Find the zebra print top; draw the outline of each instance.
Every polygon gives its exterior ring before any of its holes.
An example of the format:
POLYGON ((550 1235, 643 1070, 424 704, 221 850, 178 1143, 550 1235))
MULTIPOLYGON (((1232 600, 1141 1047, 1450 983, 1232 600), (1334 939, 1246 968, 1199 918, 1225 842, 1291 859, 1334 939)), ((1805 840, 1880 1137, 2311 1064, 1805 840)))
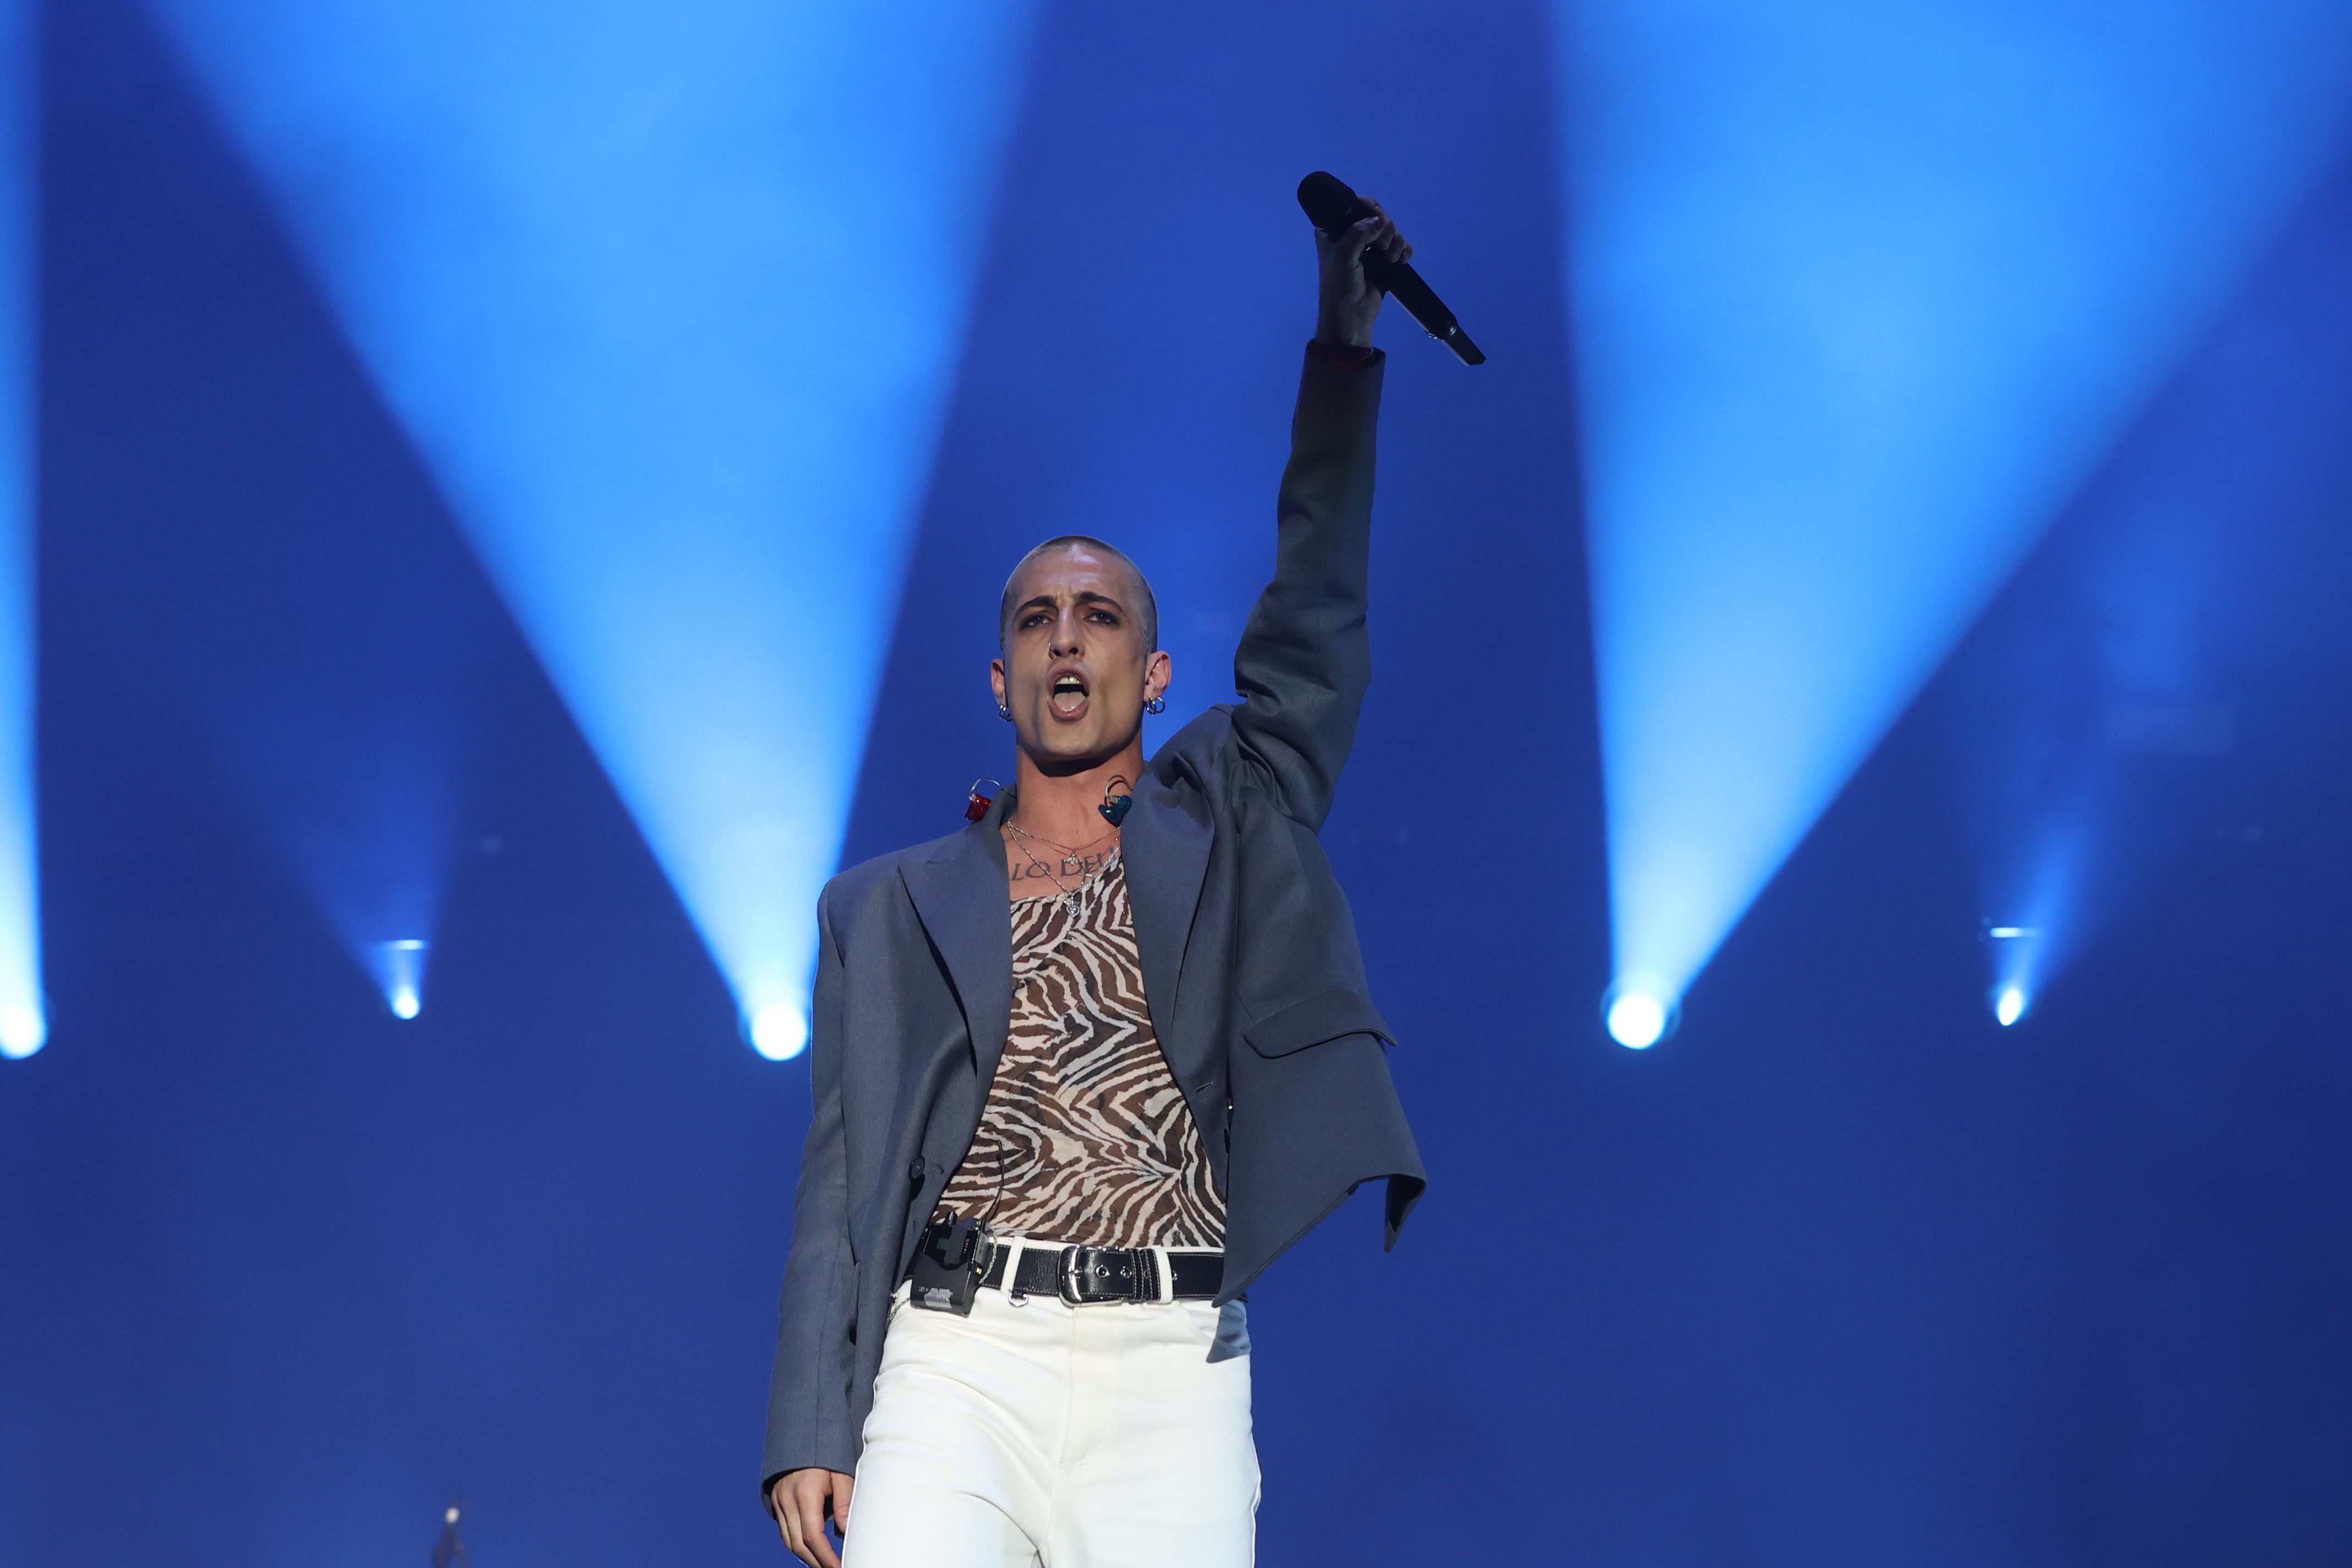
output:
POLYGON ((1121 858, 1114 851, 1100 872, 1073 894, 1012 903, 1014 994, 1008 1040, 995 1072, 973 1144, 939 1200, 938 1212, 982 1217, 997 1230, 1088 1246, 1220 1247, 1225 1218, 1193 1118, 1160 1047, 1148 1010, 1121 858))

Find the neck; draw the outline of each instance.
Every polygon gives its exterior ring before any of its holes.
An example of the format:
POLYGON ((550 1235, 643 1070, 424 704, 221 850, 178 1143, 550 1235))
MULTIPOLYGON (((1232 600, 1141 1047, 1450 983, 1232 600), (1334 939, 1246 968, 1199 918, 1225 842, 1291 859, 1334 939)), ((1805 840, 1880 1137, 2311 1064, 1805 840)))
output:
POLYGON ((1024 750, 1016 752, 1016 805, 1011 817, 1022 829, 1055 842, 1076 845, 1102 836, 1110 826, 1098 809, 1114 777, 1126 778, 1120 793, 1131 793, 1140 778, 1144 761, 1140 733, 1110 757, 1075 766, 1058 762, 1043 766, 1024 750))

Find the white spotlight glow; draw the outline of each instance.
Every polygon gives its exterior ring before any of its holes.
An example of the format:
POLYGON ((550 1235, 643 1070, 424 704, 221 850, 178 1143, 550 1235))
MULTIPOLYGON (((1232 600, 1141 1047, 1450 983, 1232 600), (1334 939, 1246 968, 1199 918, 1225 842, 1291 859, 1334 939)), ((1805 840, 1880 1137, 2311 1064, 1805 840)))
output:
POLYGON ((421 1011, 421 993, 423 975, 430 944, 422 939, 402 939, 375 945, 376 973, 391 1011, 397 1017, 405 1020, 416 1018, 421 1011))
POLYGON ((1604 1018, 1610 1037, 1629 1049, 1643 1050, 1655 1044, 1668 1032, 1674 1021, 1674 1008, 1659 991, 1643 984, 1619 981, 1604 998, 1604 1018))
POLYGON ((2045 931, 2050 928, 2049 913, 2056 905, 2048 894, 2034 901, 2044 916, 2029 923, 1985 924, 1984 932, 1992 962, 1992 984, 1986 995, 1998 1024, 2004 1028, 2016 1025, 2029 1013, 2042 975, 2047 952, 2045 931))
POLYGON ((45 1017, 37 1009, 19 1005, 0 1005, 0 1057, 21 1060, 38 1052, 47 1042, 47 1029, 45 1017))
POLYGON ((36 269, 35 197, 40 95, 37 7, 27 0, 0 0, 0 1056, 17 1059, 36 1054, 47 1039, 42 987, 34 784, 34 482, 36 269))
POLYGON ((790 1004, 777 1003, 763 1006, 750 1019, 747 1031, 753 1048, 767 1059, 780 1061, 794 1058, 805 1048, 808 1039, 808 1022, 800 1009, 790 1004))

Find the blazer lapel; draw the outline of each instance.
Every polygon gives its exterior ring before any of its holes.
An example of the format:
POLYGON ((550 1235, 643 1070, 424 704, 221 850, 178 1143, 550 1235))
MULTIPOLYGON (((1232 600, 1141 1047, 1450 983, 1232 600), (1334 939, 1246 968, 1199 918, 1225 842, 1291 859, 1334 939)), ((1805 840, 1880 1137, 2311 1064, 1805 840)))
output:
POLYGON ((1128 868, 1128 890, 1150 1016, 1161 1046, 1180 1083, 1189 1083, 1204 1053, 1205 1043, 1179 1035, 1177 1004, 1185 952, 1205 877, 1213 834, 1211 826, 1196 821, 1181 808, 1179 795, 1147 775, 1121 832, 1121 852, 1128 868))
POLYGON ((931 942, 944 961, 967 1024, 982 1086, 992 1080, 1009 1032, 1012 989, 1011 926, 1006 868, 999 827, 1012 794, 1002 790, 984 819, 950 840, 930 860, 901 866, 901 878, 931 942))

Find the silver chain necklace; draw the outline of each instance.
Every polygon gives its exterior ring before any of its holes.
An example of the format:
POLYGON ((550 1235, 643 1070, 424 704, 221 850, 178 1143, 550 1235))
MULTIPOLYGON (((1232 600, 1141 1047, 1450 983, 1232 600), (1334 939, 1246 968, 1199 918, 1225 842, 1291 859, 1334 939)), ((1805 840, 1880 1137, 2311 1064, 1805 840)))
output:
POLYGON ((1066 910, 1075 911, 1079 895, 1109 867, 1117 853, 1116 847, 1103 855, 1102 861, 1091 871, 1083 871, 1086 849, 1115 835, 1108 832, 1075 848, 1031 833, 1007 818, 1003 825, 1014 836, 1031 845, 1043 845, 1063 852, 1063 873, 1079 877, 1075 888, 1066 883, 1034 848, 1024 847, 1029 858, 1028 868, 1033 874, 1043 874, 1055 886, 1066 910))

